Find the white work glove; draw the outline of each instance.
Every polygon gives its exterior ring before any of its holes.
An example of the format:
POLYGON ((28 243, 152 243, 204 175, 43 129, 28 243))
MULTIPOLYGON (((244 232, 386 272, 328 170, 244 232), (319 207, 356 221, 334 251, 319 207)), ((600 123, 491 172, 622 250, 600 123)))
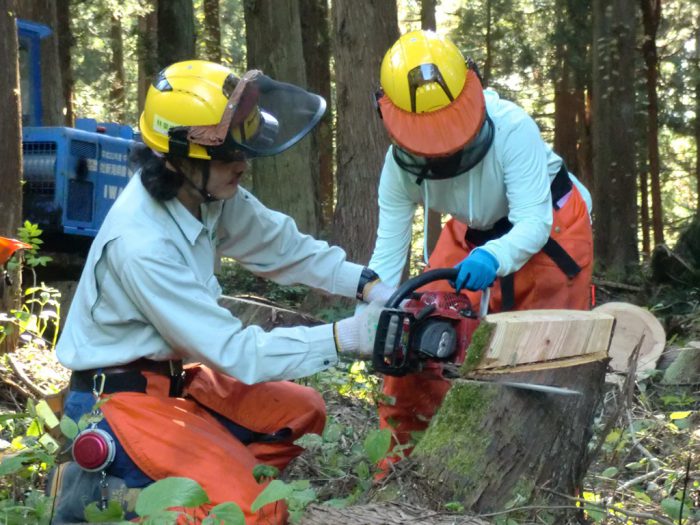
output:
POLYGON ((374 301, 353 316, 334 323, 334 334, 338 351, 344 353, 355 353, 362 357, 370 357, 372 356, 380 313, 384 310, 384 302, 380 301, 374 301))
POLYGON ((365 287, 365 291, 363 293, 363 300, 368 303, 377 301, 385 304, 392 295, 396 291, 396 287, 392 287, 379 280, 370 283, 365 287))

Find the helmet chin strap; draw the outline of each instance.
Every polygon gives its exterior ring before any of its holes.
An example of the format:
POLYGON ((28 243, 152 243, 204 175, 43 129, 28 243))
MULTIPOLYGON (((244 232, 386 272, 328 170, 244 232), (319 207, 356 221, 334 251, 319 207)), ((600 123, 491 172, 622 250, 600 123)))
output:
POLYGON ((169 159, 170 163, 180 175, 182 175, 185 181, 194 189, 198 192, 205 202, 214 202, 219 200, 206 190, 210 175, 210 165, 209 161, 203 162, 201 165, 203 166, 202 171, 202 184, 200 188, 183 172, 177 162, 173 162, 173 159, 169 159))

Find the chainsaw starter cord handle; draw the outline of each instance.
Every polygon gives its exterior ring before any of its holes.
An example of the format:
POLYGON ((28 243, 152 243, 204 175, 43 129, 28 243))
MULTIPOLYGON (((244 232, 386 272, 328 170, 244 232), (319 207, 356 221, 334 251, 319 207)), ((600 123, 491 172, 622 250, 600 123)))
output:
POLYGON ((407 298, 412 292, 428 283, 441 280, 449 280, 454 281, 458 275, 458 268, 441 268, 425 272, 418 276, 408 280, 399 286, 387 302, 385 306, 388 308, 398 308, 403 300, 407 298))

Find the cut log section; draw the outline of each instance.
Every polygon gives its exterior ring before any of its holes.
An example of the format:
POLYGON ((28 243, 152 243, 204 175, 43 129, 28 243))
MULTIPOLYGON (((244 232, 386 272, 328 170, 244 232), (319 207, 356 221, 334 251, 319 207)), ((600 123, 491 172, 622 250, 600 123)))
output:
POLYGON ((609 354, 611 358, 610 367, 615 373, 627 373, 629 357, 634 350, 636 345, 642 341, 636 366, 637 377, 642 373, 654 370, 660 357, 664 350, 666 341, 666 335, 663 327, 657 318, 649 311, 633 304, 621 302, 611 302, 599 306, 593 311, 611 315, 616 319, 615 329, 609 350, 609 354))
MULTIPOLYGON (((416 464, 415 494, 426 496, 415 500, 419 505, 431 502, 460 502, 468 512, 485 513, 527 505, 565 505, 564 499, 553 494, 575 495, 581 489, 587 463, 586 452, 591 437, 594 416, 601 401, 614 319, 606 313, 557 310, 535 310, 495 314, 486 316, 472 338, 467 361, 460 372, 467 377, 456 380, 411 457, 416 464), (505 385, 503 382, 563 387, 580 395, 565 395, 532 391, 505 385)), ((564 523, 563 516, 557 515, 552 522, 564 523)))
POLYGON ((257 325, 268 331, 278 327, 303 326, 316 326, 324 323, 323 321, 310 315, 283 308, 265 299, 253 296, 220 296, 219 305, 227 309, 242 322, 244 326, 257 325))
POLYGON ((609 313, 568 310, 530 310, 491 314, 485 317, 474 336, 468 352, 467 370, 511 371, 512 367, 529 365, 530 370, 565 366, 564 360, 574 365, 606 358, 614 319, 609 313))

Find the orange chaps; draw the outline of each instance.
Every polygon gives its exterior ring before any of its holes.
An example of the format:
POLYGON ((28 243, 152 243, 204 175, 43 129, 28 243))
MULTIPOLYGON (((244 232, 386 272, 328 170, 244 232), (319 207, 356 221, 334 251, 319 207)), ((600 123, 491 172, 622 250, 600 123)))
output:
POLYGON ((201 365, 186 367, 187 378, 184 397, 168 397, 170 381, 168 377, 150 372, 141 372, 147 379, 147 393, 125 392, 111 394, 101 408, 109 424, 130 457, 146 475, 156 480, 168 477, 187 477, 195 480, 203 487, 211 503, 196 509, 185 509, 199 524, 211 507, 224 502, 235 502, 243 509, 247 524, 286 524, 287 512, 283 502, 269 504, 256 513, 251 512, 251 504, 266 485, 257 483, 253 476, 253 468, 258 464, 273 465, 281 470, 304 450, 292 443, 306 433, 322 433, 325 423, 325 403, 315 390, 290 382, 272 382, 248 385, 201 365), (216 418, 210 410, 256 433, 270 435, 284 433, 284 438, 259 441, 246 445, 234 437, 216 418))
MULTIPOLYGON (((589 214, 585 203, 578 190, 574 187, 566 203, 553 213, 554 217, 550 235, 574 260, 582 270, 574 277, 570 279, 547 254, 541 251, 533 256, 523 267, 514 274, 514 310, 539 309, 575 309, 586 310, 590 308, 590 290, 593 260, 592 232, 589 214)), ((391 428, 396 443, 405 444, 410 442, 413 434, 425 430, 450 387, 450 382, 442 376, 442 366, 438 363, 428 363, 422 372, 401 377, 384 376, 383 392, 385 401, 379 403, 380 428, 391 428)), ((453 267, 465 258, 476 246, 466 241, 467 225, 452 219, 446 223, 426 269, 453 267)), ((502 311, 501 282, 498 278, 492 287, 489 308, 490 313, 502 311)), ((423 290, 455 291, 445 280, 426 285, 423 290)), ((481 292, 465 291, 473 305, 479 305, 481 292)), ((388 466, 384 461, 383 468, 388 466)))

